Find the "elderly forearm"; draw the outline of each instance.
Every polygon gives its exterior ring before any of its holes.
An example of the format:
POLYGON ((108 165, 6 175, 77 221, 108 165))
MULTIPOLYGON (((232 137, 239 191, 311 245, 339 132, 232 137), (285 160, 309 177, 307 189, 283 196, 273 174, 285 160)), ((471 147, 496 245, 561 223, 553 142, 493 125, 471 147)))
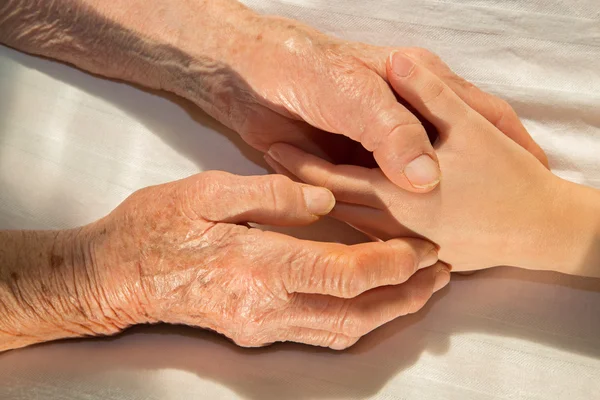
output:
POLYGON ((104 291, 99 273, 93 269, 94 261, 88 248, 88 233, 85 228, 57 231, 0 231, 0 351, 21 347, 40 342, 62 338, 115 333, 134 322, 131 313, 135 313, 135 309, 130 309, 126 312, 104 291))
POLYGON ((226 103, 230 97, 226 92, 233 90, 233 76, 228 65, 232 63, 231 56, 242 46, 242 39, 247 36, 245 30, 248 22, 256 18, 255 14, 234 0, 5 0, 0 6, 0 42, 19 50, 60 60, 97 74, 136 83, 150 88, 168 90, 191 99, 212 115, 221 120, 230 112, 226 103))

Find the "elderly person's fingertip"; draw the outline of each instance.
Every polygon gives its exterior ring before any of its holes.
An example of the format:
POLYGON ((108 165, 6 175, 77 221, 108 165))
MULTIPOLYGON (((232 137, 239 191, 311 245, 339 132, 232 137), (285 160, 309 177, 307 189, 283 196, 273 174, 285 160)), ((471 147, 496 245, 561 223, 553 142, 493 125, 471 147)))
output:
POLYGON ((396 76, 401 77, 405 77, 409 76, 412 72, 415 65, 413 61, 407 56, 401 52, 397 50, 391 52, 389 59, 389 63, 391 70, 396 76))
POLYGON ((303 185, 302 190, 307 210, 314 215, 320 216, 328 214, 332 210, 335 205, 335 198, 332 192, 325 188, 307 185, 303 185))
POLYGON ((429 267, 433 265, 438 262, 438 253, 436 248, 432 247, 420 260, 419 262, 418 269, 421 269, 429 267))
POLYGON ((282 166, 273 159, 269 154, 264 154, 263 158, 268 166, 274 171, 279 174, 283 174, 284 170, 282 166))
POLYGON ((404 174, 412 186, 418 189, 425 190, 430 190, 436 187, 439 183, 441 179, 441 172, 438 164, 432 157, 427 154, 422 154, 409 163, 404 170, 404 174))
POLYGON ((285 143, 278 142, 271 145, 268 150, 266 154, 274 160, 278 162, 281 162, 283 156, 281 153, 282 150, 285 154, 286 153, 291 149, 295 149, 295 147, 287 144, 285 143))
POLYGON ((451 276, 451 272, 450 267, 443 263, 439 263, 441 264, 437 267, 435 278, 433 291, 434 293, 438 291, 447 286, 450 281, 451 276))

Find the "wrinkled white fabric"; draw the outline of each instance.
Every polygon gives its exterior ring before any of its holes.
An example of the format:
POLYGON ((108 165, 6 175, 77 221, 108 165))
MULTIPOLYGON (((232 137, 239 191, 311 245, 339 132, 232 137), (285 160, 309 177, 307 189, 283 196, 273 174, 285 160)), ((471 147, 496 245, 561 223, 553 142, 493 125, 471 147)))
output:
MULTIPOLYGON (((394 321, 369 335, 349 351, 339 353, 297 345, 278 345, 262 350, 241 350, 217 335, 191 328, 161 326, 138 328, 115 338, 54 343, 0 354, 0 399, 230 399, 326 399, 333 398, 416 399, 588 399, 600 397, 600 282, 503 268, 482 272, 470 277, 457 277, 421 313, 394 321)), ((177 179, 201 170, 222 169, 241 174, 265 173, 258 154, 187 103, 144 92, 127 85, 98 79, 64 65, 24 55, 0 46, 0 228, 59 228, 83 224, 105 215, 136 188, 177 179)), ((421 46, 437 52, 456 72, 484 89, 507 99, 548 154, 553 172, 574 181, 600 188, 600 3, 596 0, 438 0, 368 1, 348 0, 251 0, 245 3, 261 12, 295 17, 339 37, 386 45, 421 46)), ((325 239, 332 230, 352 241, 357 237, 339 224, 326 223, 315 229, 296 231, 305 237, 325 239)))

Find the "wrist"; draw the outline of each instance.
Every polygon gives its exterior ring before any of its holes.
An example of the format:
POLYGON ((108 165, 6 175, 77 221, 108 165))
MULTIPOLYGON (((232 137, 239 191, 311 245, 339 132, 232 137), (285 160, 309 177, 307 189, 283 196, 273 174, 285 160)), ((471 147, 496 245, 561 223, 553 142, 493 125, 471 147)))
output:
POLYGON ((210 115, 228 127, 242 134, 247 128, 248 117, 265 107, 285 114, 289 111, 276 102, 281 95, 281 85, 285 86, 288 77, 299 69, 299 60, 312 58, 311 54, 322 34, 312 28, 293 20, 276 16, 260 15, 248 9, 224 16, 215 10, 213 18, 220 22, 210 29, 210 38, 200 37, 194 28, 182 27, 182 32, 187 32, 178 40, 177 48, 190 57, 186 60, 184 68, 177 68, 168 75, 164 88, 193 102, 210 115))
POLYGON ((203 29, 198 29, 199 21, 193 18, 180 26, 180 33, 173 48, 178 57, 171 58, 176 60, 166 68, 158 66, 157 70, 161 81, 160 88, 173 93, 192 102, 224 125, 239 132, 250 107, 256 102, 255 89, 252 85, 254 61, 265 46, 263 42, 264 17, 244 7, 223 7, 219 1, 207 7, 203 19, 205 25, 203 29))
POLYGON ((67 332, 73 332, 76 336, 87 335, 111 335, 119 332, 123 329, 138 322, 136 315, 129 307, 131 301, 125 296, 121 295, 124 291, 125 284, 119 281, 117 277, 110 278, 110 271, 103 270, 102 258, 93 252, 93 244, 96 237, 99 233, 95 223, 83 227, 59 231, 54 236, 48 257, 49 262, 47 278, 42 274, 46 268, 42 267, 41 281, 50 280, 55 280, 57 285, 48 287, 44 291, 44 285, 40 284, 40 296, 44 296, 50 301, 49 308, 53 310, 60 305, 63 309, 59 319, 54 318, 58 326, 62 325, 67 332))
POLYGON ((600 277, 600 191, 595 189, 557 178, 562 188, 562 200, 555 205, 556 209, 554 215, 556 222, 554 231, 557 237, 557 247, 553 254, 556 259, 561 261, 557 268, 558 272, 574 275, 593 277, 600 277))
MULTIPOLYGON (((246 48, 246 40, 254 29, 258 15, 235 0, 209 0, 181 1, 157 0, 149 7, 144 0, 128 0, 128 6, 112 7, 101 2, 93 8, 111 25, 122 32, 108 43, 114 48, 118 58, 127 61, 122 63, 111 63, 117 67, 113 77, 155 89, 167 90, 197 103, 204 109, 209 109, 215 98, 222 94, 217 91, 219 82, 219 78, 232 79, 229 75, 236 60, 235 56, 246 48), (118 38, 124 36, 125 40, 118 38)), ((107 65, 101 69, 110 70, 107 65)), ((95 0, 88 0, 94 3, 99 3, 95 0)))
POLYGON ((92 239, 94 234, 93 225, 78 228, 58 231, 54 238, 48 259, 49 263, 49 275, 58 282, 56 288, 50 292, 50 298, 54 304, 65 305, 61 322, 67 330, 82 335, 110 335, 118 332, 130 324, 128 320, 117 314, 118 304, 112 304, 107 297, 108 290, 98 269, 93 255, 90 251, 92 239))
POLYGON ((70 337, 115 334, 131 322, 118 313, 119 308, 104 299, 103 290, 89 254, 89 237, 86 227, 74 229, 58 231, 8 231, 0 232, 1 243, 0 254, 0 350, 21 347, 34 343, 70 337))
POLYGON ((107 217, 82 228, 81 239, 76 242, 77 251, 86 261, 86 276, 89 280, 90 291, 87 296, 92 300, 90 314, 98 317, 108 329, 117 332, 130 325, 158 322, 152 316, 152 310, 155 305, 155 301, 150 299, 143 280, 140 251, 137 247, 140 243, 135 243, 126 238, 118 227, 107 217))
POLYGON ((535 228, 536 235, 532 251, 531 265, 535 269, 550 270, 567 274, 585 276, 600 276, 600 191, 564 180, 553 175, 553 190, 542 197, 540 203, 544 205, 544 215, 539 219, 535 228))

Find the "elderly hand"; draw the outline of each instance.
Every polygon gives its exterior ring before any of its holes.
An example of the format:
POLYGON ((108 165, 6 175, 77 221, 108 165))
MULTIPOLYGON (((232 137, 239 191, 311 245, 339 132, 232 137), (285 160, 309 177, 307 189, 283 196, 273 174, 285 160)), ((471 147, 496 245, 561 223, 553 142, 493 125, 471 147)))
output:
MULTIPOLYGON (((208 113, 236 131, 252 146, 265 152, 275 142, 288 142, 318 155, 327 155, 336 162, 375 159, 385 175, 400 187, 413 192, 428 192, 438 184, 440 174, 438 159, 423 127, 416 116, 398 101, 386 77, 385 62, 392 48, 345 41, 328 36, 296 21, 284 18, 258 15, 234 0, 200 0, 194 1, 152 0, 66 0, 40 2, 31 7, 30 0, 9 0, 5 8, 0 8, 0 42, 22 50, 63 60, 95 73, 173 92, 193 101, 208 113)), ((506 102, 482 92, 456 75, 434 55, 423 49, 397 49, 434 73, 468 105, 546 164, 545 154, 528 134, 506 102)))
POLYGON ((388 71, 393 88, 438 129, 440 136, 436 149, 444 174, 440 186, 430 193, 417 195, 401 190, 387 180, 380 170, 347 165, 335 165, 285 144, 275 144, 268 152, 278 164, 281 172, 292 174, 304 182, 330 188, 338 201, 332 215, 373 236, 384 239, 410 235, 428 238, 440 246, 439 257, 457 270, 470 270, 502 265, 511 265, 534 269, 552 269, 573 274, 598 275, 599 271, 588 271, 591 254, 598 250, 600 203, 597 192, 562 180, 552 174, 530 154, 510 140, 488 121, 461 99, 440 79, 427 69, 397 52, 388 71))
MULTIPOLYGON (((34 263, 35 269, 28 275, 25 270, 16 268, 14 274, 21 274, 5 291, 0 279, 0 302, 14 311, 8 316, 0 309, 0 348, 19 347, 33 342, 71 336, 115 333, 132 324, 160 322, 194 325, 220 332, 243 346, 259 346, 278 341, 291 341, 342 349, 354 344, 364 334, 393 319, 420 309, 433 293, 447 284, 450 276, 448 268, 437 260, 437 251, 431 243, 418 239, 401 239, 350 246, 334 243, 311 242, 249 227, 246 223, 300 225, 312 223, 334 206, 334 198, 328 190, 296 183, 280 175, 243 177, 215 171, 201 174, 175 182, 143 189, 135 193, 104 219, 78 230, 76 245, 70 246, 85 254, 73 256, 55 253, 66 245, 52 245, 51 264, 46 270, 34 263), (28 305, 21 316, 19 302, 10 293, 22 293, 28 305), (34 308, 40 318, 30 319, 25 311, 34 308), (13 344, 7 345, 6 332, 12 332, 13 344), (81 260, 71 266, 71 260, 81 260)), ((3 269, 19 262, 4 259, 0 248, 0 276, 12 277, 13 273, 3 269)), ((35 254, 44 252, 38 247, 35 254)))
MULTIPOLYGON (((330 133, 341 134, 361 143, 365 150, 371 151, 384 174, 394 183, 407 190, 415 192, 429 191, 437 184, 439 177, 438 159, 423 127, 415 115, 398 101, 388 82, 385 65, 392 48, 345 41, 328 36, 298 22, 278 17, 259 17, 251 20, 245 28, 244 46, 238 46, 233 53, 225 52, 223 58, 239 79, 229 79, 235 88, 225 102, 226 115, 216 114, 223 122, 237 130, 248 144, 265 152, 271 144, 278 142, 290 143, 307 151, 337 162, 357 162, 352 158, 358 150, 350 142, 333 138, 330 133)), ((437 56, 426 50, 414 48, 400 48, 401 52, 436 75, 467 104, 547 165, 546 156, 523 127, 512 108, 504 101, 483 92, 454 74, 437 56)), ((357 152, 363 158, 366 151, 357 152)))

